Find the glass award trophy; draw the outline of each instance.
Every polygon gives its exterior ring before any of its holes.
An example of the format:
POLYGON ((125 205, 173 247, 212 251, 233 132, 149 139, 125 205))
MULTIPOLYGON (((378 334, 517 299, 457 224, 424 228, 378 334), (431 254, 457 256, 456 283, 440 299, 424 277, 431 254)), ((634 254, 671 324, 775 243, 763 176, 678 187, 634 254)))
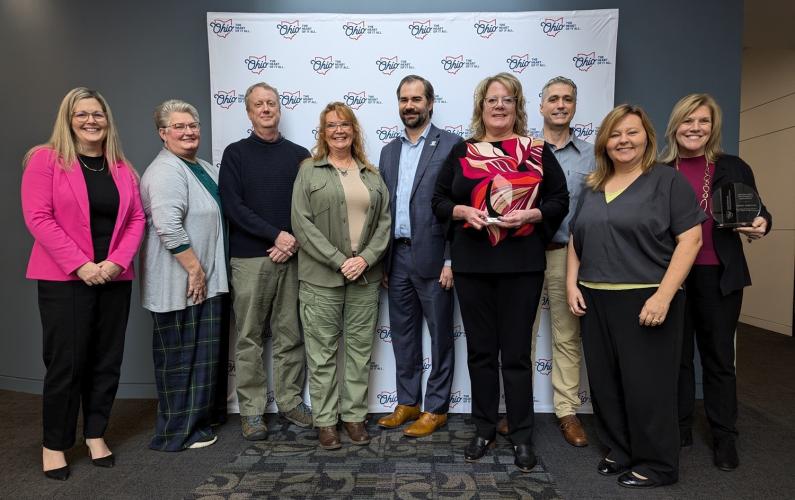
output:
POLYGON ((489 182, 486 193, 485 199, 488 216, 485 221, 488 225, 499 222, 499 217, 510 212, 510 207, 513 200, 513 187, 511 183, 501 175, 498 174, 489 182))
POLYGON ((762 205, 759 196, 753 188, 743 183, 728 183, 721 186, 714 191, 712 197, 712 215, 717 228, 734 228, 751 226, 754 219, 760 214, 762 205))

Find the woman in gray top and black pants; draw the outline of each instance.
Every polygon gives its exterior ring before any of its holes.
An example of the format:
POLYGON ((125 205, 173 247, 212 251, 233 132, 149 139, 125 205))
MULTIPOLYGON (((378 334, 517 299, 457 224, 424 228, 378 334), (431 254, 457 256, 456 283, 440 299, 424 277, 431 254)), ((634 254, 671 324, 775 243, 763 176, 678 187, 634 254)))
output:
POLYGON ((219 170, 196 156, 200 138, 199 118, 196 109, 184 101, 168 100, 155 109, 155 122, 164 147, 144 173, 141 183, 141 194, 147 221, 147 228, 141 256, 141 284, 142 306, 152 312, 154 323, 153 353, 159 402, 155 434, 149 447, 161 451, 172 451, 209 446, 217 440, 210 426, 215 400, 215 389, 218 372, 225 364, 220 358, 221 336, 226 334, 223 308, 228 289, 224 243, 224 228, 217 183, 219 170))
POLYGON ((600 439, 609 449, 596 469, 603 475, 619 474, 618 483, 625 487, 646 488, 677 482, 678 478, 679 435, 676 406, 679 363, 684 315, 684 299, 681 286, 701 245, 701 221, 706 217, 696 202, 688 181, 672 168, 655 162, 656 150, 655 133, 645 112, 637 106, 622 105, 611 111, 602 123, 595 142, 596 169, 586 180, 590 189, 583 192, 570 227, 572 232, 568 250, 567 283, 568 303, 573 314, 581 317, 581 329, 594 409, 600 428, 600 439))

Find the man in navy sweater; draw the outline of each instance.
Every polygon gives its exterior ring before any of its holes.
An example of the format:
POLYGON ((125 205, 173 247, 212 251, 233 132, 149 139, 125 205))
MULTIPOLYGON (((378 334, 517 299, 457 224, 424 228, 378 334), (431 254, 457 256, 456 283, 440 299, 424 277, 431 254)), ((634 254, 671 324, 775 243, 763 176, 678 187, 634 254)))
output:
POLYGON ((292 234, 290 218, 292 188, 300 163, 310 155, 306 149, 282 137, 279 131, 280 101, 277 90, 263 81, 250 86, 245 95, 246 110, 254 131, 250 136, 227 146, 223 154, 220 171, 219 188, 224 213, 229 222, 229 248, 233 305, 237 337, 235 356, 237 391, 243 436, 249 440, 264 440, 267 436, 267 428, 263 419, 268 401, 268 382, 262 359, 266 319, 270 316, 275 400, 281 416, 301 427, 311 427, 312 416, 302 397, 305 378, 305 352, 298 319, 297 241, 292 234))

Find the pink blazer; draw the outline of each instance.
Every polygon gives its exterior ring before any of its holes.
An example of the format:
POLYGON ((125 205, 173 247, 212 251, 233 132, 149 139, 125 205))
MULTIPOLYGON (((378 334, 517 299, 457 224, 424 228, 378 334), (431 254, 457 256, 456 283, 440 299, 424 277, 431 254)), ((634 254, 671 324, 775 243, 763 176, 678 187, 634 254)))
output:
MULTIPOLYGON (((68 172, 59 167, 54 151, 48 148, 43 148, 33 154, 23 173, 21 192, 23 214, 26 225, 35 240, 27 268, 26 278, 59 281, 78 280, 76 270, 85 263, 94 260, 90 223, 88 194, 83 174, 77 161, 68 172)), ((119 208, 107 258, 124 269, 115 280, 133 280, 133 258, 141 243, 145 227, 145 215, 142 208, 136 176, 129 166, 120 161, 111 172, 119 194, 119 208)))

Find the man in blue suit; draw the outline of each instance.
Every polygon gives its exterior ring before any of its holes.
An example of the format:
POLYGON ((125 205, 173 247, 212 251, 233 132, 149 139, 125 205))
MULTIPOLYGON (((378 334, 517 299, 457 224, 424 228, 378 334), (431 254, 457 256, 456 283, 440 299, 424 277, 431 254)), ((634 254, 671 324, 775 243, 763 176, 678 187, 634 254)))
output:
POLYGON ((403 133, 383 148, 380 155, 379 168, 391 195, 392 225, 393 240, 385 261, 385 285, 388 289, 391 335, 396 364, 398 404, 393 413, 378 420, 378 424, 385 428, 396 428, 411 420, 415 420, 403 433, 411 437, 427 436, 446 424, 451 385, 454 371, 454 355, 452 331, 453 297, 453 276, 446 250, 445 227, 432 213, 431 202, 438 173, 454 145, 461 141, 460 137, 431 125, 435 93, 431 83, 418 75, 408 75, 402 79, 397 88, 400 117, 405 126, 403 133), (422 317, 427 321, 431 339, 431 367, 421 413, 423 359, 422 354, 422 317))

